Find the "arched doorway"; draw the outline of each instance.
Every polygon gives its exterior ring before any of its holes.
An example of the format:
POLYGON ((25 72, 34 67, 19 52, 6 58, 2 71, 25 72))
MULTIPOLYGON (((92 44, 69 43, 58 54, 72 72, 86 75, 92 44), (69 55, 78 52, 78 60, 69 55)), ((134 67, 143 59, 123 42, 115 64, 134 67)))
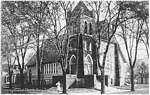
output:
POLYGON ((70 59, 69 66, 69 74, 76 74, 76 59, 75 55, 72 55, 70 59))
POLYGON ((29 73, 29 83, 31 83, 32 72, 30 68, 29 73))
POLYGON ((84 59, 84 75, 92 75, 93 73, 93 62, 92 57, 88 54, 84 59))

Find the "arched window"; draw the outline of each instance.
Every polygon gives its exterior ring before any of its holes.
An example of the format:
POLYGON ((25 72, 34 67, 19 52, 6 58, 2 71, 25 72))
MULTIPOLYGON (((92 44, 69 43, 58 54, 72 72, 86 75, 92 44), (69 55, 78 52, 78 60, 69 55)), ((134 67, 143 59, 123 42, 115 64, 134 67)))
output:
POLYGON ((87 75, 92 75, 93 73, 93 61, 91 56, 89 55, 87 55, 84 59, 84 74, 87 75))
POLYGON ((76 74, 76 59, 75 55, 72 55, 70 59, 70 60, 69 73, 72 74, 76 74))
POLYGON ((85 20, 85 33, 87 33, 87 22, 85 20))
POLYGON ((89 27, 89 34, 92 35, 92 24, 90 22, 89 27))

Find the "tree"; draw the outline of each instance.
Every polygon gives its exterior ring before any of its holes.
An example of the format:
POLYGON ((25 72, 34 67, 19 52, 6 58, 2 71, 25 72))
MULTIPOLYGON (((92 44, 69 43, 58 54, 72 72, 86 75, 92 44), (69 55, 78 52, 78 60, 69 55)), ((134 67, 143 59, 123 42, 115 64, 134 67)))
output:
POLYGON ((143 44, 144 44, 146 48, 147 55, 149 58, 149 31, 148 20, 148 18, 145 22, 146 25, 145 25, 142 35, 141 39, 140 39, 143 44))
POLYGON ((49 26, 50 32, 48 34, 49 38, 51 39, 53 44, 54 44, 56 48, 57 54, 60 58, 60 62, 63 74, 63 93, 64 93, 68 92, 66 90, 66 72, 68 60, 69 46, 70 39, 70 35, 68 29, 69 31, 69 25, 71 21, 70 17, 67 14, 68 12, 72 10, 73 2, 69 1, 66 2, 62 1, 58 1, 60 2, 51 1, 53 2, 49 2, 48 13, 47 17, 48 17, 50 24, 49 22, 50 26, 50 28, 49 26), (62 21, 65 24, 63 25, 62 26, 62 21))
POLYGON ((141 80, 141 84, 143 84, 143 78, 144 80, 144 77, 147 84, 147 80, 148 76, 147 75, 149 74, 149 70, 148 66, 149 68, 148 64, 144 63, 146 62, 141 62, 141 63, 137 65, 137 74, 140 76, 141 80))
POLYGON ((20 14, 19 10, 18 12, 19 7, 18 6, 18 2, 11 2, 11 1, 9 2, 6 1, 2 2, 2 25, 7 28, 7 30, 9 33, 9 38, 12 42, 13 51, 15 55, 14 55, 18 63, 19 68, 20 72, 20 76, 21 76, 20 80, 21 84, 21 88, 23 88, 24 84, 24 71, 25 59, 26 53, 28 49, 29 44, 31 36, 30 32, 29 34, 30 26, 27 25, 25 19, 22 14, 20 14))
POLYGON ((144 23, 142 35, 140 41, 141 39, 141 42, 145 45, 148 58, 149 56, 149 48, 148 50, 149 46, 149 25, 148 27, 149 19, 149 11, 148 13, 149 9, 148 1, 145 1, 141 2, 133 2, 134 5, 134 3, 138 4, 136 6, 139 8, 134 8, 136 9, 131 8, 134 13, 135 13, 136 17, 143 20, 145 24, 144 23))
MULTIPOLYGON (((137 26, 135 26, 128 30, 127 27, 128 24, 129 26, 129 23, 125 23, 124 29, 122 25, 122 33, 123 31, 122 37, 125 43, 126 51, 128 55, 129 65, 130 63, 131 75, 131 91, 134 91, 134 76, 133 78, 134 74, 134 68, 136 61, 137 55, 137 51, 139 42, 141 35, 141 33, 142 25, 139 24, 141 24, 139 20, 137 21, 138 27, 138 29, 137 30, 133 29, 137 26), (135 49, 134 47, 135 45, 135 49), (134 50, 134 54, 133 52, 134 50)), ((135 22, 129 22, 133 25, 135 25, 136 22, 134 21, 135 22)))
POLYGON ((144 27, 144 21, 145 20, 141 19, 141 15, 140 15, 142 11, 139 11, 136 9, 140 8, 142 2, 125 2, 123 6, 123 7, 125 11, 123 12, 128 12, 129 14, 123 19, 125 19, 131 16, 131 15, 135 17, 132 19, 127 20, 121 25, 121 29, 122 31, 120 36, 123 40, 125 44, 126 50, 128 57, 128 59, 131 71, 131 91, 135 91, 134 84, 134 69, 137 59, 137 55, 139 42, 141 38, 142 33, 144 28, 143 25, 144 27))
POLYGON ((65 32, 66 30, 65 34, 66 32, 65 36, 66 34, 65 41, 66 39, 65 47, 60 51, 64 51, 63 54, 64 54, 63 57, 65 58, 62 58, 63 62, 62 60, 61 65, 63 73, 63 93, 66 93, 66 71, 67 67, 68 63, 67 65, 68 61, 69 50, 70 38, 69 29, 68 29, 71 22, 71 20, 69 16, 68 17, 68 12, 72 10, 73 2, 69 1, 67 2, 59 2, 62 9, 64 13, 64 17, 66 25, 65 26, 65 32))
POLYGON ((43 53, 42 51, 44 43, 45 35, 44 33, 47 31, 47 27, 45 23, 46 21, 46 11, 47 5, 48 5, 46 1, 40 1, 36 2, 32 1, 22 1, 18 2, 18 4, 20 13, 24 15, 24 16, 27 20, 25 21, 29 24, 28 25, 32 27, 30 33, 34 39, 34 40, 36 44, 35 47, 36 45, 36 60, 38 71, 37 69, 38 75, 38 86, 40 89, 41 85, 41 66, 43 59, 43 53), (43 34, 44 34, 42 38, 41 40, 40 38, 43 32, 43 34), (40 44, 41 43, 43 44, 40 44))
POLYGON ((117 27, 118 27, 120 22, 119 21, 121 17, 122 6, 123 2, 116 2, 114 6, 113 7, 112 9, 112 4, 114 4, 110 1, 109 3, 109 1, 105 2, 106 8, 104 9, 106 9, 104 13, 103 12, 104 16, 104 20, 101 24, 100 26, 99 20, 100 12, 102 15, 101 10, 101 6, 102 2, 99 1, 95 2, 94 0, 93 4, 96 6, 94 7, 89 3, 88 3, 93 9, 96 13, 97 18, 96 23, 97 27, 96 28, 97 30, 96 31, 98 36, 98 40, 97 43, 98 43, 97 47, 97 51, 99 54, 97 54, 98 58, 97 56, 98 65, 100 69, 101 73, 101 94, 105 93, 105 74, 104 70, 107 53, 111 42, 113 38, 115 33, 116 33, 117 27), (106 41, 106 46, 104 51, 100 51, 101 39, 105 39, 106 41), (103 52, 103 55, 102 62, 100 62, 100 56, 100 52, 103 52))
POLYGON ((1 47, 1 52, 2 50, 1 58, 3 59, 2 62, 3 64, 3 62, 7 62, 8 66, 9 81, 9 86, 10 90, 12 87, 12 80, 13 66, 16 60, 16 58, 14 58, 13 52, 14 50, 12 49, 14 49, 12 45, 11 37, 9 37, 9 34, 6 28, 7 27, 2 27, 1 38, 2 36, 1 47))
MULTIPOLYGON (((126 82, 130 84, 131 84, 131 74, 131 70, 129 65, 128 64, 126 70, 127 78, 128 80, 126 82), (130 79, 130 80, 129 80, 129 79, 130 79)), ((136 80, 138 76, 138 72, 137 74, 138 71, 137 68, 134 69, 135 72, 133 78, 135 80, 136 80)), ((138 66, 134 66, 136 67, 138 66)))

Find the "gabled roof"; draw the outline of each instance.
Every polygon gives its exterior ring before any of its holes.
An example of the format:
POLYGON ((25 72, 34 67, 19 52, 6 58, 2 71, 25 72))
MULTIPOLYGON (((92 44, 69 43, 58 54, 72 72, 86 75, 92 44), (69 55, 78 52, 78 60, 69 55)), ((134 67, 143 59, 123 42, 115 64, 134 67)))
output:
MULTIPOLYGON (((43 63, 42 64, 48 63, 52 63, 60 61, 59 60, 60 56, 59 56, 57 51, 51 51, 49 52, 45 52, 44 58, 43 59, 43 63)), ((29 62, 28 61, 27 66, 35 66, 36 64, 36 54, 34 55, 33 56, 29 62)))
POLYGON ((84 1, 80 1, 73 10, 72 12, 72 16, 79 14, 83 14, 93 18, 93 16, 92 11, 89 10, 83 2, 84 1))
MULTIPOLYGON (((52 41, 50 40, 52 39, 46 39, 46 41, 44 45, 43 55, 44 53, 43 57, 44 55, 43 59, 43 63, 51 63, 58 62, 60 58, 59 52, 56 48, 56 47, 52 41)), ((27 66, 32 66, 36 65, 36 53, 35 53, 26 65, 27 66)))

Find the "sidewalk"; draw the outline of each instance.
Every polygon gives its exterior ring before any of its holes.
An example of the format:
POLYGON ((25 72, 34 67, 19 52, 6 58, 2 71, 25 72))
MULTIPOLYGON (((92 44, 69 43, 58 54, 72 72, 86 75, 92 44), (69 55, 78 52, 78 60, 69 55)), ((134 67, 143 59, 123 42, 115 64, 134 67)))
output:
MULTIPOLYGON (((89 95, 93 94, 96 95, 100 95, 101 91, 99 90, 97 90, 93 88, 71 88, 73 89, 69 89, 67 90, 68 94, 62 94, 65 95, 89 95)), ((52 88, 45 90, 37 94, 43 94, 58 95, 62 93, 58 93, 56 89, 56 87, 52 87, 52 88)), ((130 91, 128 90, 123 90, 111 87, 106 87, 106 94, 109 94, 121 92, 130 91)))
MULTIPOLYGON (((116 86, 106 87, 105 90, 105 94, 149 94, 149 84, 137 84, 137 86, 135 86, 135 91, 130 91, 131 86, 116 86)), ((57 88, 55 87, 53 87, 51 88, 43 90, 45 89, 41 90, 43 89, 3 89, 2 92, 4 94, 9 94, 13 93, 20 94, 18 93, 23 94, 43 94, 58 95, 62 94, 62 92, 62 91, 59 93, 57 92, 57 88)), ((67 94, 63 94, 64 95, 92 95, 92 94, 96 95, 100 95, 101 91, 100 89, 90 88, 70 88, 72 89, 67 89, 67 94)), ((62 90, 62 88, 60 89, 62 90)))
POLYGON ((119 92, 125 92, 130 90, 119 89, 112 87, 106 87, 106 94, 119 93, 117 92, 121 93, 119 92))

